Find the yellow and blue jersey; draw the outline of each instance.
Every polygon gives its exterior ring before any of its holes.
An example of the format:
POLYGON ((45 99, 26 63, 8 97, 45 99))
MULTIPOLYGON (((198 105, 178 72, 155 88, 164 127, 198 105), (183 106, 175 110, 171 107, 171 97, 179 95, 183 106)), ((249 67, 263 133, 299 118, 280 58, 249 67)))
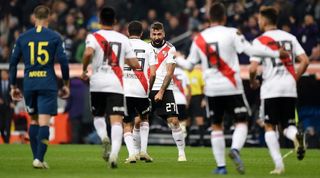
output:
POLYGON ((22 57, 22 59, 25 66, 24 73, 24 90, 57 90, 57 84, 55 71, 54 66, 55 59, 57 59, 61 66, 62 76, 63 80, 69 80, 69 73, 68 60, 64 48, 63 42, 59 34, 49 29, 44 27, 38 26, 27 31, 19 36, 14 47, 10 60, 10 84, 15 86, 16 82, 17 65, 22 57))

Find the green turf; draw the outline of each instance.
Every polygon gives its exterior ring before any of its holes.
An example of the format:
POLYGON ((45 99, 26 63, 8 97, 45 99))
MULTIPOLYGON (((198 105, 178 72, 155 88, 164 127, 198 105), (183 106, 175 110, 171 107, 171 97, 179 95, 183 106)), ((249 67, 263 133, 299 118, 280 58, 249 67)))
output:
MULTIPOLYGON (((98 145, 50 145, 46 158, 50 166, 50 170, 37 170, 32 168, 31 152, 28 145, 0 145, 0 178, 64 178, 68 177, 73 178, 100 178, 115 177, 120 178, 124 177, 137 178, 152 178, 157 177, 180 178, 196 178, 215 177, 219 176, 211 173, 215 165, 210 147, 203 148, 191 147, 187 147, 186 151, 188 162, 182 163, 177 163, 177 151, 175 147, 170 146, 149 146, 149 153, 154 159, 154 163, 149 163, 139 162, 135 164, 124 164, 124 160, 128 154, 124 146, 122 148, 119 161, 118 169, 112 170, 107 167, 105 162, 101 158, 101 147, 98 145)), ((273 164, 266 148, 246 148, 241 152, 246 168, 246 175, 244 176, 238 174, 228 158, 227 163, 228 175, 222 177, 244 177, 248 178, 267 177, 276 177, 268 174, 273 167, 273 164)), ((311 178, 320 178, 320 150, 308 150, 306 158, 302 161, 298 161, 293 153, 285 159, 286 173, 278 177, 311 178)), ((283 155, 290 150, 282 150, 283 155)))

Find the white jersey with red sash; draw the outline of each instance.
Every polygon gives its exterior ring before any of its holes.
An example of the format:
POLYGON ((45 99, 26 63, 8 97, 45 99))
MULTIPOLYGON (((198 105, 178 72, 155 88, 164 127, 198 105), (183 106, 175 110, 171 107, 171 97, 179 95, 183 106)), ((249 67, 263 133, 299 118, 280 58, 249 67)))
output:
POLYGON ((154 52, 153 53, 153 48, 151 48, 149 44, 139 39, 130 39, 130 42, 139 62, 141 68, 136 70, 132 70, 127 64, 125 64, 124 69, 124 87, 125 95, 126 97, 130 97, 147 98, 149 93, 149 83, 148 70, 151 65, 156 65, 157 63, 154 52))
POLYGON ((122 72, 125 58, 134 58, 136 57, 134 52, 127 37, 115 31, 111 30, 100 30, 92 34, 89 34, 86 39, 86 47, 90 47, 95 50, 94 55, 92 59, 92 74, 90 78, 90 92, 105 92, 118 93, 123 94, 123 74, 122 72))
MULTIPOLYGON (((166 64, 171 63, 176 63, 174 55, 176 51, 175 47, 171 44, 167 42, 160 48, 156 48, 154 47, 150 44, 153 49, 155 53, 157 58, 156 73, 156 77, 152 90, 160 90, 167 72, 166 64)), ((173 90, 173 81, 171 81, 167 89, 168 90, 173 90)))
POLYGON ((206 96, 214 97, 215 96, 222 96, 242 94, 243 92, 243 86, 242 81, 240 77, 240 71, 239 62, 238 58, 237 53, 242 53, 247 43, 242 35, 237 32, 238 29, 221 26, 214 26, 216 27, 211 27, 203 31, 195 38, 191 47, 189 57, 188 55, 188 60, 194 64, 196 64, 201 60, 202 67, 203 71, 203 76, 205 83, 204 91, 206 96))
POLYGON ((278 97, 297 97, 296 81, 295 78, 294 59, 298 56, 305 53, 305 52, 297 40, 296 37, 284 31, 280 30, 272 30, 266 32, 252 42, 255 44, 260 44, 268 46, 271 50, 278 50, 280 46, 283 46, 290 54, 289 58, 282 59, 278 58, 274 58, 264 57, 265 58, 257 57, 251 57, 249 61, 254 61, 262 63, 263 69, 263 82, 261 88, 261 99, 273 98, 278 97))
POLYGON ((186 91, 187 85, 189 85, 190 84, 188 76, 186 74, 181 68, 177 67, 176 66, 174 73, 173 81, 174 83, 174 88, 173 92, 176 104, 179 105, 186 105, 187 103, 186 95, 186 91))

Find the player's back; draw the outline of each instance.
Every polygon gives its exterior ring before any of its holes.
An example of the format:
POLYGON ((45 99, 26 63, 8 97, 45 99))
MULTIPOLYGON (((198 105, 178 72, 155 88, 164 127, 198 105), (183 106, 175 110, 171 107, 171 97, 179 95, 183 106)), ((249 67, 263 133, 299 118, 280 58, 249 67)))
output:
POLYGON ((22 52, 22 56, 25 67, 24 72, 24 90, 57 90, 57 86, 56 77, 55 73, 54 68, 55 57, 60 57, 63 55, 64 60, 66 54, 57 54, 59 46, 62 46, 62 41, 59 35, 55 32, 47 28, 43 27, 37 27, 29 30, 22 34, 17 41, 17 44, 22 52))
POLYGON ((207 29, 200 33, 200 35, 195 38, 193 46, 196 46, 198 52, 197 56, 190 56, 196 58, 200 58, 202 66, 203 72, 203 77, 206 83, 205 87, 205 91, 206 95, 211 96, 218 96, 240 94, 243 92, 242 82, 240 76, 240 71, 238 58, 237 53, 242 51, 237 48, 236 44, 237 35, 242 36, 238 34, 236 29, 223 26, 215 26, 207 29))
POLYGON ((265 57, 263 58, 257 58, 253 57, 249 60, 256 60, 262 63, 263 69, 263 82, 261 88, 261 98, 286 97, 297 97, 295 74, 294 65, 294 59, 299 55, 304 53, 304 51, 294 36, 284 31, 280 30, 272 30, 266 32, 259 37, 254 40, 254 43, 259 43, 267 46, 273 50, 278 50, 282 46, 289 52, 290 56, 285 59, 265 57))
POLYGON ((155 55, 150 45, 140 39, 129 39, 133 50, 134 51, 139 62, 141 68, 134 71, 126 64, 124 66, 124 88, 125 96, 133 97, 148 98, 149 84, 148 70, 151 65, 155 65, 156 64, 155 55))
POLYGON ((95 51, 92 61, 93 74, 90 78, 90 91, 101 92, 123 93, 123 88, 122 69, 124 65, 125 58, 134 58, 135 56, 130 45, 129 40, 127 37, 113 30, 100 30, 96 32, 87 36, 86 43, 86 47, 92 47, 95 51))

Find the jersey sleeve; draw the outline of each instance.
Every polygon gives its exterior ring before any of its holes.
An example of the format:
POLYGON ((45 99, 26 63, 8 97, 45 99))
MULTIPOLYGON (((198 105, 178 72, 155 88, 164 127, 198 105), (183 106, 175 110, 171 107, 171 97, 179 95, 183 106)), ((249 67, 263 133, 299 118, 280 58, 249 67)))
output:
POLYGON ((199 50, 196 43, 195 42, 194 40, 190 48, 190 52, 188 57, 187 60, 191 62, 189 63, 192 63, 192 65, 196 65, 200 60, 199 50))
POLYGON ((65 47, 64 43, 60 37, 58 37, 58 41, 57 46, 56 56, 59 62, 61 67, 62 75, 63 80, 69 80, 69 70, 68 61, 65 51, 65 47))
POLYGON ((148 55, 147 53, 148 58, 149 66, 156 65, 157 63, 156 55, 155 54, 153 50, 149 45, 148 48, 148 55))
POLYGON ((251 45, 250 44, 245 38, 244 35, 240 33, 240 32, 235 29, 234 30, 233 36, 235 48, 237 52, 237 53, 241 53, 244 52, 245 48, 246 48, 251 45))
POLYGON ((124 43, 125 47, 124 49, 125 51, 125 57, 126 59, 131 58, 136 58, 136 53, 135 55, 134 51, 132 47, 132 44, 130 42, 128 38, 127 37, 124 43))
POLYGON ((90 47, 94 49, 97 49, 97 42, 95 38, 92 34, 88 34, 86 38, 85 44, 86 42, 86 48, 90 47))
MULTIPOLYGON (((254 56, 250 56, 250 63, 252 61, 260 63, 262 62, 262 57, 254 56)), ((260 42, 256 39, 253 41, 253 45, 259 45, 260 42)), ((260 45, 262 45, 261 43, 260 45)))
POLYGON ((169 50, 166 62, 169 63, 176 63, 175 55, 176 51, 175 47, 171 47, 171 49, 169 50))
POLYGON ((20 38, 18 38, 18 40, 16 42, 12 51, 12 55, 11 55, 9 67, 10 77, 9 79, 10 85, 16 85, 16 81, 17 67, 18 64, 22 54, 22 49, 20 45, 20 38))
POLYGON ((296 38, 297 37, 294 37, 293 42, 293 51, 294 49, 293 53, 297 56, 304 54, 305 54, 305 51, 304 50, 296 38))

